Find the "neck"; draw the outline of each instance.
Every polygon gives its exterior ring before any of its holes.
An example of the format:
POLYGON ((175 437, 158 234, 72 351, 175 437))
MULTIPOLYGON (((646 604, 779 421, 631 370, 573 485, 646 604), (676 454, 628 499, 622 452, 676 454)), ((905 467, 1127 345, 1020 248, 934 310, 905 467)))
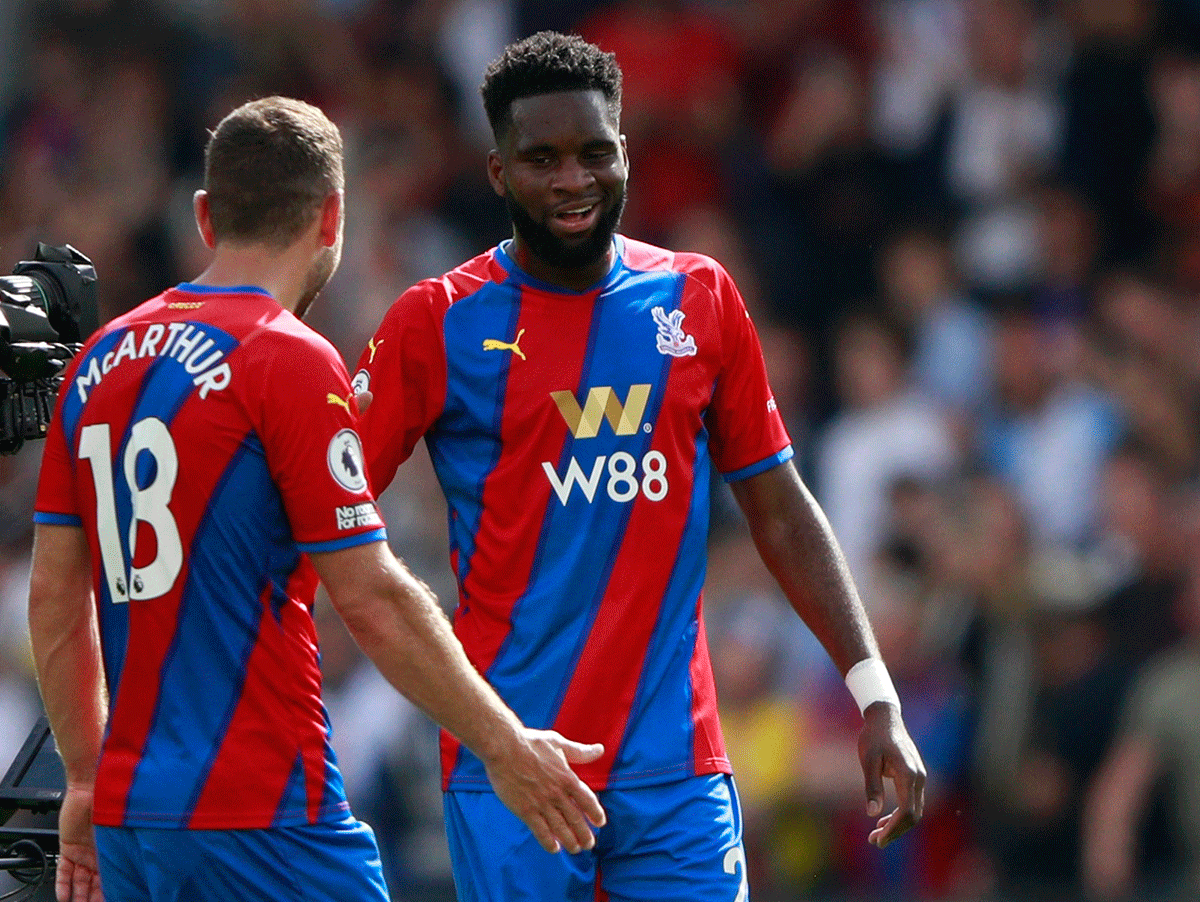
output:
POLYGON ((546 262, 534 254, 522 240, 519 232, 514 230, 512 246, 512 257, 525 273, 541 281, 571 291, 582 291, 591 287, 604 278, 612 267, 616 254, 614 242, 610 239, 607 250, 596 262, 582 266, 556 266, 546 262))
POLYGON ((264 289, 285 309, 294 313, 302 295, 309 266, 306 249, 295 244, 281 251, 259 244, 235 244, 220 242, 216 245, 209 265, 192 283, 215 287, 251 285, 264 289))

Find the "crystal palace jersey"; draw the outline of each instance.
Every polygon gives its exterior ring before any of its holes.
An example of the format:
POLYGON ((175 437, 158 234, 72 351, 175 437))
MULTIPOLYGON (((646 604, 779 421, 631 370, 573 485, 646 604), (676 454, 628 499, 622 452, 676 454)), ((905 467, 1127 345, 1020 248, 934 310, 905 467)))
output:
MULTIPOLYGON (((372 486, 381 492, 423 435, 448 503, 451 555, 460 590, 454 628, 473 663, 529 726, 555 729, 575 741, 605 743, 603 759, 575 769, 592 788, 647 785, 697 774, 728 772, 701 613, 712 466, 736 481, 786 461, 793 452, 768 386, 759 343, 741 298, 726 271, 708 257, 670 252, 617 236, 618 260, 603 282, 584 293, 566 293, 523 274, 502 245, 442 277, 412 287, 393 305, 362 357, 353 385, 375 397, 361 424, 372 486)), ((488 788, 481 762, 443 734, 444 786, 454 789, 488 788)))
POLYGON ((303 552, 334 550, 386 538, 367 481, 344 366, 332 346, 256 287, 215 289, 183 284, 114 321, 91 340, 66 373, 44 455, 35 516, 38 523, 82 525, 90 545, 109 702, 109 718, 96 783, 94 816, 98 825, 211 829, 255 828, 312 823, 346 816, 347 806, 328 737, 310 604, 317 579, 303 552))

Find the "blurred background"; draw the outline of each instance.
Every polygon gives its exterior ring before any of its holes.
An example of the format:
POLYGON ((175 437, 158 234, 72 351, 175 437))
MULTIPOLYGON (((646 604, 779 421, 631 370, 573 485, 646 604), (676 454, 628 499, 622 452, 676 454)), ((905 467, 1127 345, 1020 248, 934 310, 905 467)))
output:
MULTIPOLYGON (((348 164, 347 253, 310 322, 333 339, 351 369, 389 304, 415 280, 440 273, 507 236, 507 217, 484 179, 489 136, 477 95, 483 69, 508 41, 544 27, 576 31, 617 54, 625 74, 624 124, 631 160, 626 235, 718 257, 735 276, 755 320, 802 472, 836 529, 870 612, 930 775, 924 822, 884 853, 868 846, 855 709, 838 675, 764 572, 726 488, 717 483, 705 606, 728 743, 739 781, 755 900, 1160 900, 1200 898, 1200 107, 1200 5, 1193 0, 91 0, 4 0, 0 5, 0 273, 32 255, 37 240, 73 244, 95 260, 104 321, 202 270, 206 258, 190 214, 207 130, 241 100, 281 92, 319 103, 344 130, 348 164)), ((353 808, 379 835, 395 900, 453 900, 442 826, 434 730, 367 665, 325 603, 319 604, 327 699, 353 808)), ((39 711, 24 618, 39 443, 0 461, 0 771, 12 759, 39 711)), ((456 595, 445 555, 444 507, 422 449, 382 500, 394 549, 451 604, 456 595)))

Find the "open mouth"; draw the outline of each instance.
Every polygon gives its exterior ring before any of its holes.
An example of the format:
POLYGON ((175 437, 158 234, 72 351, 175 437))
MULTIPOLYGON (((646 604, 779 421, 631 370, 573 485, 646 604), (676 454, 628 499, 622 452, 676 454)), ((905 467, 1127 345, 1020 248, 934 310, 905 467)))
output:
POLYGON ((576 206, 565 208, 553 214, 551 218, 558 231, 571 234, 576 234, 590 230, 596 220, 599 207, 595 202, 576 206))

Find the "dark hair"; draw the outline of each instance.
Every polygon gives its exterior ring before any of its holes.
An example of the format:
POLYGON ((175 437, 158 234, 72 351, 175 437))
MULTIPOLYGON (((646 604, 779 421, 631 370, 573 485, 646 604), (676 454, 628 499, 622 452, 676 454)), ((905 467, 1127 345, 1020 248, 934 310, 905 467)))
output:
POLYGON ((511 105, 515 99, 561 91, 596 90, 602 93, 614 118, 619 120, 621 109, 622 74, 614 54, 605 52, 578 36, 549 31, 541 31, 508 46, 501 55, 488 66, 481 87, 483 103, 494 135, 499 142, 511 123, 511 105))
POLYGON ((274 96, 248 102, 226 115, 211 134, 205 153, 205 182, 212 225, 217 240, 266 244, 283 248, 296 239, 313 220, 326 196, 343 188, 342 139, 337 127, 315 106, 290 98, 274 96))

